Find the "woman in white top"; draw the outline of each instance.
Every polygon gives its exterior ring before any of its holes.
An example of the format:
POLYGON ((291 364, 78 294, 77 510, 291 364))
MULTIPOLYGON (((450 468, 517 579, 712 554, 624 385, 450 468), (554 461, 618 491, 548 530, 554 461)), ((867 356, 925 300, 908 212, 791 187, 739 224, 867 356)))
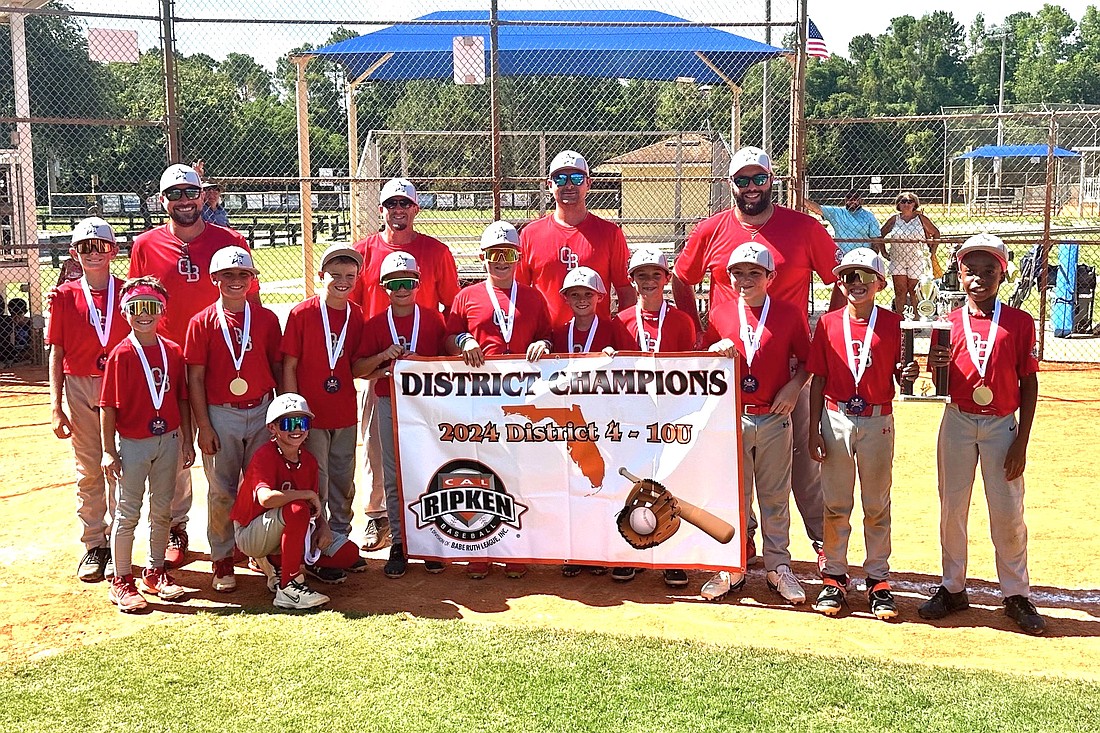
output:
POLYGON ((895 292, 894 310, 903 315, 908 304, 915 315, 918 299, 917 288, 920 278, 925 275, 936 252, 940 232, 927 216, 919 211, 920 203, 919 198, 914 192, 902 192, 896 197, 895 206, 899 213, 890 217, 881 228, 882 237, 890 243, 889 252, 884 252, 890 260, 890 270, 895 292))

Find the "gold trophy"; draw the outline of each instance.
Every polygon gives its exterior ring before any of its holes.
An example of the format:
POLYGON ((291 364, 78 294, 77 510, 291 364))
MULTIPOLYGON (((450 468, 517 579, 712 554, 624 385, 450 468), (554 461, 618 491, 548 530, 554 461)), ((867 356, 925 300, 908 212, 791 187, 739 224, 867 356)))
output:
MULTIPOLYGON (((930 256, 926 261, 925 272, 918 284, 919 300, 916 309, 915 320, 902 321, 903 337, 903 363, 908 363, 914 359, 916 337, 918 332, 929 332, 929 345, 950 346, 950 324, 943 318, 946 314, 940 294, 939 284, 932 274, 930 256)), ((902 381, 900 400, 924 400, 949 402, 947 367, 942 367, 933 371, 931 380, 922 377, 914 382, 902 381)))

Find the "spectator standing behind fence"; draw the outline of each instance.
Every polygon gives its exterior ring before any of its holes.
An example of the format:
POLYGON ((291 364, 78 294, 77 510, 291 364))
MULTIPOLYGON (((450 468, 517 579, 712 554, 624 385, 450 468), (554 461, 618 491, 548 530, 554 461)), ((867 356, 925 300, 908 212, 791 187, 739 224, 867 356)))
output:
POLYGON ((914 192, 901 192, 895 200, 895 206, 899 213, 890 217, 882 227, 881 236, 889 242, 889 249, 884 242, 880 251, 890 259, 890 272, 895 290, 894 310, 902 314, 908 305, 915 314, 919 297, 916 291, 920 278, 928 272, 937 249, 940 232, 927 216, 919 211, 920 205, 919 197, 914 192))
MULTIPOLYGON (((239 232, 202 221, 201 213, 201 179, 196 169, 176 163, 165 170, 160 179, 160 203, 170 217, 165 224, 145 232, 134 239, 131 251, 129 277, 154 275, 167 290, 172 306, 160 321, 159 332, 177 344, 185 344, 187 326, 193 316, 216 301, 220 295, 218 287, 210 278, 209 268, 214 252, 228 246, 238 246, 248 250, 247 240, 239 232)), ((190 472, 181 468, 172 507, 172 528, 166 561, 170 567, 181 565, 188 551, 187 518, 192 504, 190 472)), ((253 279, 247 299, 259 306, 259 282, 253 279)))
MULTIPOLYGON (((549 185, 555 201, 554 211, 524 227, 520 237, 521 259, 515 275, 518 282, 535 287, 546 300, 553 326, 564 325, 572 316, 572 311, 560 293, 566 274, 580 266, 586 266, 596 271, 607 285, 615 288, 619 310, 635 305, 636 296, 627 274, 629 252, 623 232, 619 226, 594 214, 587 209, 586 197, 591 185, 589 166, 585 158, 576 151, 564 150, 554 158, 549 168, 549 185)), ((598 315, 608 319, 611 315, 610 297, 598 303, 598 315)))
POLYGON ((230 227, 228 216, 221 199, 222 192, 219 184, 211 182, 203 182, 202 187, 204 202, 202 212, 202 217, 204 221, 224 227, 230 227))
MULTIPOLYGON (((694 288, 709 272, 711 308, 737 299, 726 267, 734 248, 746 242, 757 242, 769 247, 775 262, 775 278, 767 291, 773 300, 791 303, 806 318, 812 274, 816 272, 827 285, 836 281, 833 269, 839 259, 836 245, 820 223, 808 215, 771 203, 773 180, 770 158, 762 149, 747 146, 734 154, 729 170, 735 207, 700 222, 690 235, 684 250, 676 261, 672 286, 677 306, 692 317, 698 328, 698 311, 694 288)), ((811 459, 808 451, 809 391, 808 386, 802 390, 792 416, 794 441, 792 471, 792 490, 807 532, 818 555, 819 568, 823 566, 822 501, 819 465, 811 459)), ((755 521, 750 515, 747 539, 750 549, 746 557, 752 562, 755 521)), ((833 309, 845 303, 838 289, 834 288, 829 308, 833 309)))
POLYGON ((865 247, 878 250, 876 242, 880 236, 881 226, 874 214, 863 207, 862 195, 858 190, 852 189, 845 194, 843 206, 822 206, 812 200, 806 199, 806 208, 812 213, 825 219, 831 226, 839 249, 845 254, 859 247, 865 247))
MULTIPOLYGON (((349 300, 360 306, 366 320, 386 312, 390 305, 389 293, 381 284, 381 273, 384 260, 394 252, 406 252, 417 262, 419 270, 418 286, 415 290, 415 303, 421 308, 447 314, 460 287, 455 259, 449 247, 439 240, 416 231, 415 220, 420 210, 417 192, 413 184, 405 178, 395 178, 386 182, 380 191, 379 210, 383 224, 382 230, 356 243, 353 247, 363 256, 363 265, 349 300)), ((364 512, 367 518, 362 549, 373 552, 390 544, 391 536, 384 490, 382 451, 375 389, 369 388, 358 392, 361 419, 360 436, 365 447, 364 482, 370 485, 369 497, 364 512)))

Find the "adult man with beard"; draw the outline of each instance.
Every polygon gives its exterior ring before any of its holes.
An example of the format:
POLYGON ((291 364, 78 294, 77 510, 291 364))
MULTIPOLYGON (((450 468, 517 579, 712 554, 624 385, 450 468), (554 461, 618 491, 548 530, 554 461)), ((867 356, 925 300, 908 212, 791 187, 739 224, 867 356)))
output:
MULTIPOLYGON (((182 347, 190 318, 219 299, 219 288, 210 278, 209 266, 214 253, 228 245, 249 249, 246 237, 235 231, 202 220, 203 193, 200 175, 190 166, 175 164, 165 169, 160 180, 160 201, 169 218, 167 222, 136 237, 131 248, 129 278, 153 275, 167 288, 169 306, 160 322, 159 333, 182 347)), ((188 547, 186 524, 192 501, 190 470, 180 469, 172 504, 172 525, 166 557, 166 567, 177 567, 184 562, 188 547)), ((248 299, 259 306, 259 284, 253 280, 248 299)))
MULTIPOLYGON (((698 223, 675 264, 672 287, 676 305, 695 320, 697 331, 701 333, 694 288, 709 272, 711 308, 736 298, 726 266, 733 250, 745 242, 756 242, 769 247, 775 263, 775 278, 767 291, 773 299, 794 304, 802 314, 807 314, 812 273, 816 272, 827 285, 837 281, 832 271, 839 259, 836 245, 820 223, 808 215, 772 203, 772 168, 769 156, 759 148, 745 147, 735 153, 728 168, 735 206, 698 223)), ((794 433, 792 472, 792 490, 808 535, 818 556, 819 569, 823 563, 823 510, 819 466, 808 453, 809 397, 808 386, 802 390, 792 416, 794 433)), ((755 518, 750 515, 746 559, 750 562, 755 554, 753 538, 755 518)), ((845 300, 834 287, 829 310, 839 307, 845 300)))
MULTIPOLYGON (((349 300, 360 306, 367 321, 390 307, 389 295, 379 283, 383 261, 391 252, 402 251, 412 255, 420 270, 419 284, 415 292, 415 303, 421 307, 441 312, 446 316, 460 288, 455 260, 448 246, 439 240, 416 231, 414 225, 419 209, 417 193, 413 184, 405 178, 393 178, 381 188, 379 211, 383 220, 383 230, 356 243, 354 247, 363 257, 364 262, 349 300)), ((386 510, 380 441, 371 437, 379 435, 374 387, 358 392, 362 416, 360 433, 365 446, 364 480, 370 483, 371 489, 365 512, 367 523, 364 534, 363 549, 369 551, 380 549, 390 543, 390 533, 386 510)))
POLYGON ((838 240, 837 245, 844 254, 860 247, 866 247, 881 252, 881 245, 876 243, 880 236, 881 226, 873 213, 863 207, 862 195, 857 189, 851 189, 845 194, 843 206, 822 206, 810 199, 805 200, 806 208, 812 213, 827 220, 832 227, 834 239, 838 240))

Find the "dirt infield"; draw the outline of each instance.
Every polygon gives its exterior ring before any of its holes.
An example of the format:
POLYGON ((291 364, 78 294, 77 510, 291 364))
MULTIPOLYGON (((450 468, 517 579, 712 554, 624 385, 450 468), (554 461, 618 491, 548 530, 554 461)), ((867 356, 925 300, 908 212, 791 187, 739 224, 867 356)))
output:
MULTIPOLYGON (((1100 497, 1096 489, 1096 427, 1100 422, 1100 369, 1057 365, 1040 373, 1040 400, 1036 427, 1029 454, 1027 500, 1033 599, 1050 621, 1047 636, 1033 639, 1018 632, 1000 609, 984 499, 977 487, 971 514, 971 610, 937 623, 921 621, 915 612, 928 587, 939 580, 938 506, 935 488, 935 439, 940 406, 906 403, 896 409, 897 442, 893 502, 893 564, 901 617, 890 625, 872 618, 860 593, 850 593, 851 607, 836 619, 823 618, 805 606, 787 607, 767 588, 761 568, 753 568, 744 592, 715 605, 703 602, 695 595, 706 574, 693 572, 690 585, 680 593, 665 588, 658 572, 645 572, 629 585, 614 585, 608 577, 562 578, 555 567, 536 568, 523 580, 508 580, 499 572, 484 581, 468 581, 455 567, 431 577, 415 564, 401 580, 387 580, 380 571, 385 552, 375 553, 370 570, 331 590, 334 610, 358 613, 403 613, 432 618, 461 618, 475 623, 522 625, 652 636, 834 655, 865 655, 892 660, 1100 680, 1100 593, 1092 564, 1100 555, 1100 537, 1095 529, 1100 497)), ((70 447, 51 434, 45 371, 29 369, 0 375, 0 504, 4 518, 0 530, 0 661, 9 662, 45 656, 65 649, 131 633, 151 623, 170 623, 174 615, 271 604, 259 576, 240 570, 238 591, 227 596, 210 591, 210 566, 202 554, 175 575, 185 585, 197 589, 186 603, 156 603, 151 613, 134 617, 120 615, 106 600, 106 584, 82 584, 74 576, 80 554, 70 447)), ((812 552, 796 520, 792 533, 796 574, 813 578, 812 552)), ((195 468, 196 505, 192 515, 192 548, 203 550, 204 480, 195 468)), ((858 529, 849 555, 856 561, 863 555, 858 529)), ((819 584, 806 582, 807 594, 816 594, 819 584)))

